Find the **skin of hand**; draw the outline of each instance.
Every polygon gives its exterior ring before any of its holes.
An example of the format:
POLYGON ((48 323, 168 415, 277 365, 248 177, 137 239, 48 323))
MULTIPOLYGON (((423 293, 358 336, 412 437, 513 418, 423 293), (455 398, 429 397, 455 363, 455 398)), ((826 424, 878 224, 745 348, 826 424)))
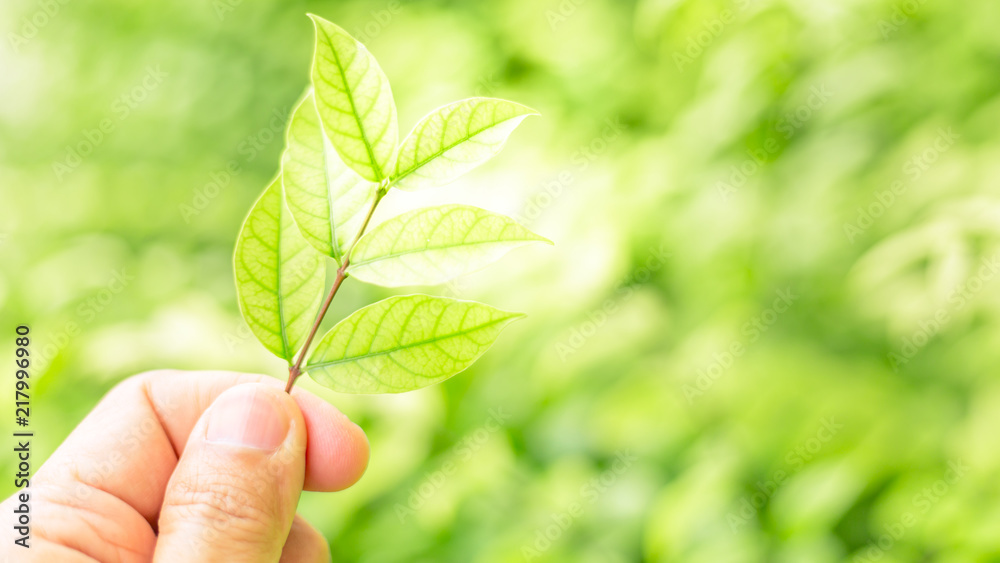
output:
MULTIPOLYGON (((158 371, 133 376, 111 390, 30 480, 31 533, 30 550, 15 545, 12 526, 0 527, 0 553, 4 561, 84 563, 182 562, 186 563, 251 562, 313 563, 330 561, 330 550, 323 536, 294 512, 302 490, 337 491, 353 485, 366 470, 370 448, 364 432, 333 406, 298 388, 290 396, 282 391, 283 382, 260 375, 217 372, 158 371)), ((12 515, 17 494, 0 504, 0 514, 12 515)))

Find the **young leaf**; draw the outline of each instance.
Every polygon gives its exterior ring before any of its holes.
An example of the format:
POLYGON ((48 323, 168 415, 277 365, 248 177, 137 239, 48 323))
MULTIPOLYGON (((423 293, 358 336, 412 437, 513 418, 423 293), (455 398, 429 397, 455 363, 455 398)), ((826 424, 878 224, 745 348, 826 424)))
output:
POLYGON ((478 270, 499 259, 510 250, 535 241, 551 243, 548 239, 538 236, 508 217, 475 207, 460 205, 446 205, 415 210, 384 222, 363 237, 352 252, 349 274, 363 281, 389 287, 442 283, 457 276, 478 270))
POLYGON ((313 351, 306 369, 315 381, 336 391, 348 393, 396 393, 418 389, 444 380, 466 369, 491 346, 505 326, 524 315, 502 311, 484 304, 425 295, 394 296, 361 309, 339 323, 325 335, 313 351))
POLYGON ((241 311, 251 330, 264 346, 274 354, 290 362, 307 335, 320 304, 324 290, 325 270, 320 256, 313 251, 298 232, 283 202, 280 176, 265 191, 252 208, 243 225, 237 241, 234 257, 234 267, 238 299, 241 311))
POLYGON ((375 194, 375 184, 363 179, 345 165, 323 132, 315 106, 313 93, 309 92, 295 110, 290 121, 286 138, 287 147, 282 159, 282 177, 288 206, 304 238, 319 251, 341 263, 347 245, 351 243, 365 217, 367 208, 375 194))
POLYGON ((438 108, 423 118, 401 144, 393 177, 396 186, 407 190, 444 185, 458 178, 500 152, 507 138, 526 116, 538 114, 535 110, 509 101, 489 98, 469 98, 438 108))
POLYGON ((373 182, 378 182, 387 177, 398 139, 397 115, 389 82, 374 58, 363 45, 338 26, 320 17, 310 14, 316 29, 315 51, 311 74, 316 98, 316 108, 328 137, 345 163, 362 177, 373 182))

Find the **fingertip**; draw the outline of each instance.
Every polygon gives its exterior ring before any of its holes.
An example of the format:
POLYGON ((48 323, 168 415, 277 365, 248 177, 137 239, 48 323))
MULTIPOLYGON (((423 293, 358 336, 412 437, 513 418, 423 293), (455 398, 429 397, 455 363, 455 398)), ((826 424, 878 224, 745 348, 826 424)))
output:
POLYGON ((300 516, 296 515, 281 555, 280 563, 327 563, 331 562, 331 556, 329 544, 325 537, 319 531, 300 516))
POLYGON ((307 432, 306 469, 305 488, 314 491, 337 491, 345 489, 356 483, 364 474, 368 464, 370 452, 368 439, 364 431, 336 408, 320 399, 307 395, 317 401, 305 400, 299 396, 307 432))
POLYGON ((352 422, 349 429, 350 439, 354 447, 352 459, 353 465, 350 470, 345 472, 345 484, 340 488, 345 488, 353 485, 359 481, 366 471, 370 458, 370 444, 366 434, 360 426, 352 422))

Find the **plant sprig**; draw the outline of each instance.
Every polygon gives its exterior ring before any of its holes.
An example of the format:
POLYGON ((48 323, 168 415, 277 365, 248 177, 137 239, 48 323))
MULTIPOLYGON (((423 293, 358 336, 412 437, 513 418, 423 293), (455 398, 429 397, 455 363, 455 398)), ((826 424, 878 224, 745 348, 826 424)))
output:
POLYGON ((301 373, 310 373, 317 382, 338 391, 356 393, 395 393, 417 389, 442 381, 467 368, 494 343, 503 327, 524 315, 506 312, 484 304, 421 294, 394 296, 360 309, 338 323, 313 346, 317 333, 341 285, 349 277, 388 287, 437 284, 485 267, 514 248, 536 241, 551 242, 504 216, 471 206, 449 205, 413 210, 367 230, 377 207, 392 188, 415 190, 447 184, 499 153, 511 133, 524 118, 538 113, 520 104, 493 98, 469 98, 438 108, 419 121, 402 142, 398 142, 397 115, 390 84, 370 52, 339 26, 310 14, 317 33, 310 85, 289 121, 280 175, 265 191, 249 213, 237 241, 234 264, 240 311, 263 346, 288 362, 288 393, 301 373), (337 263, 336 275, 326 298, 322 298, 325 274, 324 255, 337 263))

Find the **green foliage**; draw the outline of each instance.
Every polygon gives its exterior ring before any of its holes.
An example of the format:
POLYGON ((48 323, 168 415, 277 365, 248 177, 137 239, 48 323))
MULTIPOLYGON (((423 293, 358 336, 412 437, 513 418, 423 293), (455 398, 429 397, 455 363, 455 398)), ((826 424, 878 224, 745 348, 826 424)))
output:
POLYGON ((281 179, 277 178, 263 193, 251 210, 239 234, 234 255, 234 266, 239 304, 247 322, 254 334, 269 351, 290 362, 305 339, 322 298, 324 270, 320 257, 312 252, 298 231, 282 199, 281 179))
POLYGON ((339 323, 318 343, 306 367, 314 381, 338 391, 348 393, 396 393, 422 388, 446 379, 468 367, 493 344, 505 326, 524 315, 504 311, 479 303, 418 294, 391 297, 361 309, 339 323))
POLYGON ((499 259, 510 250, 534 242, 552 242, 533 233, 508 217, 475 207, 460 205, 445 205, 411 211, 383 223, 362 238, 352 253, 349 274, 363 281, 389 287, 436 284, 443 283, 461 275, 479 270, 499 259))
POLYGON ((366 48, 338 26, 311 14, 317 32, 310 90, 303 96, 288 124, 281 177, 270 186, 250 213, 238 240, 235 263, 240 308, 263 346, 290 363, 289 386, 302 371, 311 372, 318 382, 337 391, 357 393, 395 393, 418 389, 448 378, 467 368, 493 344, 502 328, 521 314, 507 313, 482 304, 425 296, 394 297, 363 309, 338 324, 322 338, 306 365, 302 365, 326 308, 313 320, 321 299, 323 266, 305 243, 335 260, 339 270, 328 300, 332 300, 346 276, 385 286, 441 283, 494 262, 511 249, 535 241, 550 242, 505 217, 478 208, 455 205, 417 210, 390 220, 362 238, 375 209, 390 188, 403 181, 411 188, 448 183, 498 153, 515 127, 534 110, 501 99, 473 98, 439 108, 420 121, 402 145, 397 147, 396 110, 387 78, 366 48), (397 151, 401 156, 391 178, 386 172, 397 151), (295 233, 282 193, 302 234, 295 233))
POLYGON ((539 114, 530 108, 504 100, 484 98, 472 98, 449 104, 435 110, 422 119, 403 141, 400 147, 393 179, 398 188, 410 190, 447 184, 499 153, 509 136, 525 117, 539 114))
POLYGON ((380 181, 387 177, 398 139, 397 112, 388 80, 376 61, 364 46, 339 27, 315 15, 310 15, 316 28, 316 43, 311 75, 316 94, 316 106, 326 134, 346 164, 364 178, 374 182, 380 181))
MULTIPOLYGON (((303 383, 360 423, 372 441, 372 461, 360 485, 334 495, 304 492, 298 511, 328 538, 335 561, 474 563, 524 562, 522 548, 548 542, 534 563, 995 561, 1000 553, 997 429, 1000 425, 1000 281, 973 278, 1000 243, 999 151, 998 3, 641 0, 441 2, 315 0, 307 8, 334 20, 368 45, 393 83, 403 139, 424 113, 449 101, 479 95, 513 99, 542 110, 546 119, 526 119, 497 160, 443 190, 389 193, 374 220, 417 207, 459 202, 510 214, 560 245, 521 248, 495 266, 450 285, 460 297, 528 313, 461 377, 402 396, 336 394, 307 379, 303 383), (920 349, 897 372, 886 357, 916 341, 920 349), (800 297, 774 319, 775 292, 789 287, 800 297), (933 153, 941 127, 961 135, 945 153, 933 153), (972 468, 962 479, 939 486, 955 459, 972 468), (612 470, 619 451, 638 457, 623 475, 612 470), (824 418, 843 425, 831 441, 820 441, 824 418), (686 388, 704 393, 689 403, 686 388)), ((39 392, 32 399, 42 425, 31 443, 41 463, 116 382, 138 372, 166 367, 279 372, 285 367, 250 334, 235 301, 231 257, 234 235, 283 154, 282 129, 305 88, 314 38, 301 3, 283 1, 70 2, 31 38, 30 20, 47 2, 2 1, 4 101, 0 116, 0 308, 8 320, 33 323, 39 392), (116 126, 77 166, 65 149, 99 139, 103 117, 116 126), (169 76, 140 101, 130 95, 155 64, 169 76), (127 118, 108 107, 127 92, 127 118), (59 180, 53 161, 74 167, 59 180)), ((395 293, 349 278, 318 335, 354 311, 395 293)), ((1 456, 0 473, 16 474, 16 456, 1 456)), ((12 417, 4 417, 0 431, 17 431, 12 417)))
POLYGON ((313 93, 309 92, 298 105, 289 124, 286 142, 287 146, 282 161, 282 178, 288 205, 303 235, 317 250, 341 263, 349 245, 360 228, 371 201, 375 196, 376 185, 363 179, 343 162, 324 133, 316 111, 313 93))

